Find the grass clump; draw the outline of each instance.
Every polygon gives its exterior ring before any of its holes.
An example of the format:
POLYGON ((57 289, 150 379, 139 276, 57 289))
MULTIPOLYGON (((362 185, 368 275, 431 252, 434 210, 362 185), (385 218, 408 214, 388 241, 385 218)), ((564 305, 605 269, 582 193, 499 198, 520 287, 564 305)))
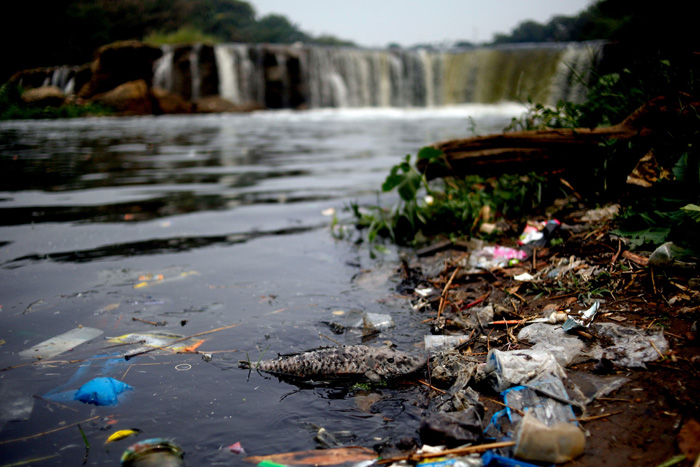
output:
POLYGON ((214 36, 203 32, 190 26, 184 26, 173 32, 165 32, 159 31, 148 34, 143 40, 146 43, 158 46, 160 45, 173 44, 200 43, 211 45, 218 43, 220 40, 214 36))
POLYGON ((60 106, 43 106, 24 102, 21 97, 24 91, 22 87, 14 83, 5 83, 0 88, 0 120, 43 119, 74 118, 90 116, 108 116, 114 113, 112 109, 101 104, 91 103, 80 105, 67 103, 60 106))

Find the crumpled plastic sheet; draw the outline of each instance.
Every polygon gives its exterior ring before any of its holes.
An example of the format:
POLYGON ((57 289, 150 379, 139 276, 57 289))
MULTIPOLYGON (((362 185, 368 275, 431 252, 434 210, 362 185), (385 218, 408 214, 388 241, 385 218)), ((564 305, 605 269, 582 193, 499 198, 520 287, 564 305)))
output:
POLYGON ((603 348, 597 345, 589 347, 575 335, 569 335, 559 326, 542 323, 535 323, 523 328, 518 335, 518 339, 536 344, 529 350, 550 351, 562 366, 567 366, 589 358, 596 359, 607 358, 619 366, 634 368, 646 368, 645 363, 657 360, 663 354, 669 350, 669 345, 663 334, 663 329, 644 329, 623 326, 613 323, 595 323, 590 325, 589 330, 598 336, 605 337, 613 341, 613 345, 603 348))
POLYGON ((566 374, 552 352, 535 349, 518 350, 505 352, 494 349, 488 353, 484 372, 486 377, 497 392, 501 392, 510 387, 543 380, 552 379, 562 380, 566 378, 566 374))
POLYGON ((534 323, 523 328, 518 334, 518 339, 536 344, 529 349, 550 352, 561 366, 566 367, 581 360, 590 358, 587 345, 578 336, 570 334, 564 331, 561 326, 554 326, 550 324, 540 323, 534 323))
POLYGON ((622 326, 611 323, 600 323, 590 326, 596 335, 610 338, 615 344, 600 350, 600 357, 609 359, 620 366, 635 368, 646 368, 645 363, 657 360, 669 350, 669 344, 663 334, 663 328, 651 329, 643 329, 622 326))

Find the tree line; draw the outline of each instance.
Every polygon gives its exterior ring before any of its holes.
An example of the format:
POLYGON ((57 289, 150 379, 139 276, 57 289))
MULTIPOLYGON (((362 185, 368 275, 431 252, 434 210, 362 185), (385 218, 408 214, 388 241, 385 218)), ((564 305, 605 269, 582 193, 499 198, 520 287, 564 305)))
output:
POLYGON ((86 63, 90 61, 95 50, 103 45, 120 40, 162 38, 180 31, 186 31, 180 37, 205 38, 215 42, 252 42, 287 43, 302 42, 338 45, 355 45, 332 36, 313 37, 301 30, 285 16, 274 14, 258 17, 253 6, 246 1, 234 0, 44 0, 28 1, 6 0, 0 10, 0 35, 5 53, 4 60, 0 61, 0 82, 4 82, 16 71, 35 67, 86 63))
MULTIPOLYGON (((5 0, 0 11, 0 35, 5 52, 4 60, 0 61, 0 83, 5 82, 15 71, 37 67, 88 63, 96 49, 111 42, 130 39, 149 40, 158 43, 169 41, 249 42, 288 43, 300 42, 331 45, 355 45, 351 42, 331 36, 314 37, 301 30, 284 15, 272 14, 259 17, 250 3, 240 0, 39 0, 31 1, 5 0)), ((623 39, 657 47, 661 44, 698 44, 694 25, 689 23, 692 16, 682 0, 667 0, 662 4, 632 0, 597 0, 576 16, 556 16, 543 25, 534 21, 523 21, 509 34, 496 34, 491 44, 531 42, 558 42, 623 39)), ((464 46, 474 45, 467 42, 459 42, 464 46)))

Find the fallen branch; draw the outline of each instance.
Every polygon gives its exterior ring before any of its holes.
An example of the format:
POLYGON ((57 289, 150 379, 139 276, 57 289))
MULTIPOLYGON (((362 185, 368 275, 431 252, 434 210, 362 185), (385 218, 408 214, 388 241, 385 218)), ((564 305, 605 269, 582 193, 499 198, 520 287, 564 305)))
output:
POLYGON ((441 457, 451 455, 461 455, 485 451, 505 447, 512 446, 516 444, 514 441, 504 441, 473 446, 450 449, 432 453, 415 453, 404 456, 400 456, 388 458, 380 459, 375 463, 380 464, 389 464, 394 462, 407 461, 413 461, 413 462, 436 457, 441 457))
POLYGON ((597 128, 553 129, 542 129, 504 133, 438 142, 432 146, 445 154, 437 160, 420 159, 416 167, 430 179, 448 176, 481 175, 488 176, 509 173, 545 172, 556 173, 577 168, 590 168, 592 161, 605 155, 605 144, 612 141, 633 141, 646 143, 638 145, 636 152, 622 162, 627 176, 642 154, 646 153, 653 137, 678 120, 692 118, 692 113, 699 104, 691 101, 680 107, 676 98, 657 97, 638 109, 618 125, 597 128))

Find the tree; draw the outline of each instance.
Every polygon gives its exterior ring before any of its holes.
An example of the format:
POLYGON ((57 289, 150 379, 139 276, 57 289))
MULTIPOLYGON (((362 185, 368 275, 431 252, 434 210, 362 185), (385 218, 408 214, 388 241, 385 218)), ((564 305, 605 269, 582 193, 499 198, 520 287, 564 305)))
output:
POLYGON ((309 41, 309 36, 302 32, 283 15, 270 14, 263 17, 257 22, 253 36, 254 42, 285 43, 292 43, 300 41, 309 41))

